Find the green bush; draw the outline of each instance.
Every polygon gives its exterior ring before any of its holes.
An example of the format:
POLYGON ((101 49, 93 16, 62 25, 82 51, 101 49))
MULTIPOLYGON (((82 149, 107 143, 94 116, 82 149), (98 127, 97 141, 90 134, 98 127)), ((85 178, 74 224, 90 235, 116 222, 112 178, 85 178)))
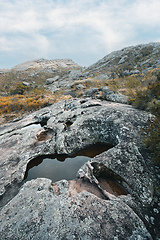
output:
POLYGON ((18 84, 17 85, 14 89, 13 88, 10 92, 11 95, 15 95, 18 94, 23 95, 28 88, 28 87, 23 85, 23 84, 20 83, 18 84))
POLYGON ((157 80, 153 83, 149 83, 146 90, 137 90, 134 97, 130 100, 132 104, 136 107, 140 109, 147 110, 156 115, 157 116, 159 116, 160 114, 160 73, 158 73, 157 76, 157 80))

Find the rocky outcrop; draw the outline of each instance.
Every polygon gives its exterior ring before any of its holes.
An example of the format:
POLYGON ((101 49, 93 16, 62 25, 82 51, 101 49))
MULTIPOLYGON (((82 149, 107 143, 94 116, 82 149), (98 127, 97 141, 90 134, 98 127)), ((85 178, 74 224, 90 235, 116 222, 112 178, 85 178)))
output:
POLYGON ((108 240, 115 239, 152 239, 144 224, 131 208, 124 203, 120 199, 106 200, 99 198, 88 192, 81 192, 78 194, 68 194, 70 191, 70 183, 65 180, 60 181, 55 184, 51 184, 51 180, 45 179, 38 179, 27 182, 16 197, 7 205, 2 209, 0 221, 0 235, 1 239, 53 239, 57 240, 62 239, 108 239, 108 240))
POLYGON ((104 86, 106 87, 96 88, 92 88, 88 90, 85 92, 84 92, 83 96, 86 97, 90 97, 100 99, 106 100, 108 101, 121 103, 125 104, 129 103, 128 101, 128 97, 118 92, 113 92, 113 91, 108 88, 110 87, 104 86))
POLYGON ((112 52, 92 65, 87 68, 86 71, 91 71, 92 74, 103 74, 107 73, 108 77, 111 78, 118 76, 122 77, 123 76, 128 76, 134 74, 146 73, 148 71, 159 67, 160 49, 160 44, 159 42, 151 43, 127 47, 117 51, 112 52))
POLYGON ((127 142, 127 143, 123 141, 113 148, 107 151, 92 159, 89 165, 87 162, 78 172, 78 176, 82 177, 83 175, 88 178, 92 181, 95 181, 95 177, 98 178, 102 175, 108 174, 108 169, 112 170, 115 173, 120 177, 119 179, 127 189, 138 197, 140 201, 141 201, 145 204, 149 204, 152 202, 154 193, 153 186, 153 182, 151 181, 151 177, 143 158, 135 144, 131 142, 127 142))
MULTIPOLYGON (((68 89, 72 88, 76 80, 85 79, 87 78, 88 74, 86 73, 83 74, 82 71, 82 69, 78 69, 80 70, 71 70, 67 71, 67 73, 61 78, 59 78, 55 80, 55 77, 52 82, 49 83, 53 83, 49 86, 49 88, 52 92, 64 90, 64 88, 67 93, 68 89)), ((48 81, 45 82, 48 84, 48 81)))
POLYGON ((0 128, 0 160, 1 174, 0 179, 1 209, 0 219, 1 223, 0 232, 1 239, 152 239, 153 234, 152 230, 155 229, 155 225, 151 223, 152 213, 151 205, 154 201, 154 183, 151 171, 146 163, 148 158, 141 153, 145 150, 141 142, 140 129, 146 125, 151 115, 143 111, 137 110, 128 105, 91 99, 72 99, 57 103, 33 113, 18 121, 2 125, 0 128), (49 156, 55 154, 64 154, 69 156, 76 152, 96 143, 103 143, 110 144, 111 149, 93 158, 79 169, 76 179, 69 181, 64 180, 54 183, 47 179, 39 179, 29 181, 23 185, 19 192, 19 188, 23 183, 24 176, 29 162, 39 156, 49 156), (108 178, 113 180, 120 186, 125 189, 126 194, 115 195, 113 191, 108 190, 107 180, 108 178))
POLYGON ((136 74, 140 74, 140 71, 139 70, 135 70, 129 71, 130 70, 125 70, 122 74, 122 76, 128 76, 136 74))
POLYGON ((55 76, 54 78, 48 78, 46 81, 47 86, 48 85, 51 84, 59 79, 59 76, 55 76))

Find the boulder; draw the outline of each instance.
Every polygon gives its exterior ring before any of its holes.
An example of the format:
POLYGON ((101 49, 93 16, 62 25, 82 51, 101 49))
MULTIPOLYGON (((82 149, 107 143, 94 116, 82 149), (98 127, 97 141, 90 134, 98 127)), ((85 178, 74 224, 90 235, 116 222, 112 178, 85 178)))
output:
POLYGON ((130 70, 132 71, 126 70, 124 71, 122 75, 124 76, 128 76, 136 74, 140 74, 140 71, 136 69, 134 70, 130 70))
POLYGON ((23 81, 22 85, 23 83, 23 85, 28 87, 30 84, 30 83, 23 81))
POLYGON ((83 96, 106 100, 108 101, 122 103, 127 104, 128 102, 128 97, 118 92, 113 92, 113 91, 108 88, 110 87, 104 86, 106 87, 98 88, 92 88, 86 91, 83 95, 83 96))
POLYGON ((87 88, 82 84, 78 84, 77 86, 76 84, 76 89, 80 89, 81 90, 87 88))
POLYGON ((104 99, 108 101, 117 102, 127 104, 128 102, 128 97, 118 92, 114 92, 111 90, 106 86, 107 87, 104 87, 101 89, 104 94, 104 99))
POLYGON ((48 85, 51 84, 59 79, 59 76, 55 76, 54 78, 48 78, 46 81, 47 86, 48 85))
POLYGON ((130 73, 130 75, 136 74, 140 74, 140 71, 136 69, 135 70, 131 70, 130 73))
POLYGON ((71 81, 79 80, 81 76, 82 78, 83 74, 82 76, 82 70, 72 70, 69 72, 69 76, 67 76, 73 80, 71 81))
POLYGON ((96 92, 98 92, 99 89, 97 88, 92 88, 88 90, 84 93, 84 96, 89 97, 93 97, 96 92))
POLYGON ((103 81, 104 79, 104 81, 110 78, 109 77, 108 75, 103 73, 104 74, 99 74, 99 75, 95 77, 95 79, 102 80, 103 81))
POLYGON ((0 217, 0 239, 32 239, 36 240, 47 239, 53 239, 57 240, 62 239, 90 239, 88 240, 96 239, 98 240, 103 239, 113 240, 111 239, 152 239, 151 235, 148 232, 143 222, 131 208, 117 199, 109 200, 102 199, 89 192, 85 191, 77 193, 76 191, 70 190, 72 184, 65 180, 60 181, 54 184, 53 185, 49 179, 38 179, 27 182, 21 189, 18 195, 7 205, 2 209, 0 217))

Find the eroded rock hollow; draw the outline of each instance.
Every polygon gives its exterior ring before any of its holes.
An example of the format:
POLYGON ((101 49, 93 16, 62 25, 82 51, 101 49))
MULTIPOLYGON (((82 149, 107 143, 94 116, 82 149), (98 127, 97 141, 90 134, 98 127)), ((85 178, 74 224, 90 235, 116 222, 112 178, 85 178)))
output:
POLYGON ((154 200, 154 184, 151 172, 147 165, 147 156, 141 153, 145 151, 141 140, 140 129, 146 125, 151 116, 146 112, 137 110, 128 105, 117 103, 88 99, 70 99, 53 105, 40 110, 16 122, 5 124, 0 126, 0 193, 1 197, 0 234, 0 239, 152 239, 154 226, 151 225, 150 218, 152 217, 151 204, 154 200), (64 179, 57 182, 53 182, 49 179, 43 178, 34 179, 25 183, 23 182, 28 164, 34 159, 41 156, 62 155, 70 156, 96 143, 109 144, 111 148, 92 158, 82 166, 78 170, 76 178, 68 181, 64 179))

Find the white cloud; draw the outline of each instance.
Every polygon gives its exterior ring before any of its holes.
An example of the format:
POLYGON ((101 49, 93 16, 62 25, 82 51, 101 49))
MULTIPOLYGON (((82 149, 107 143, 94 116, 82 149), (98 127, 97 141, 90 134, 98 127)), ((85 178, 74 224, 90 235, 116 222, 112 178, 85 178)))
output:
POLYGON ((51 0, 10 0, 6 1, 2 0, 0 4, 0 30, 1 34, 0 41, 0 51, 9 51, 18 55, 22 54, 26 60, 31 59, 35 56, 52 58, 63 57, 74 57, 74 60, 79 61, 79 63, 90 64, 97 60, 111 51, 132 44, 138 43, 143 40, 143 34, 145 34, 144 41, 159 40, 160 18, 159 10, 160 8, 160 0, 135 0, 131 1, 127 0, 79 0, 75 1, 51 0), (148 38, 145 37, 148 33, 148 38))
POLYGON ((147 1, 143 0, 141 1, 137 1, 137 4, 134 4, 134 12, 136 21, 141 25, 143 24, 147 26, 155 26, 159 25, 160 17, 159 11, 160 9, 160 1, 158 0, 149 0, 147 1))

